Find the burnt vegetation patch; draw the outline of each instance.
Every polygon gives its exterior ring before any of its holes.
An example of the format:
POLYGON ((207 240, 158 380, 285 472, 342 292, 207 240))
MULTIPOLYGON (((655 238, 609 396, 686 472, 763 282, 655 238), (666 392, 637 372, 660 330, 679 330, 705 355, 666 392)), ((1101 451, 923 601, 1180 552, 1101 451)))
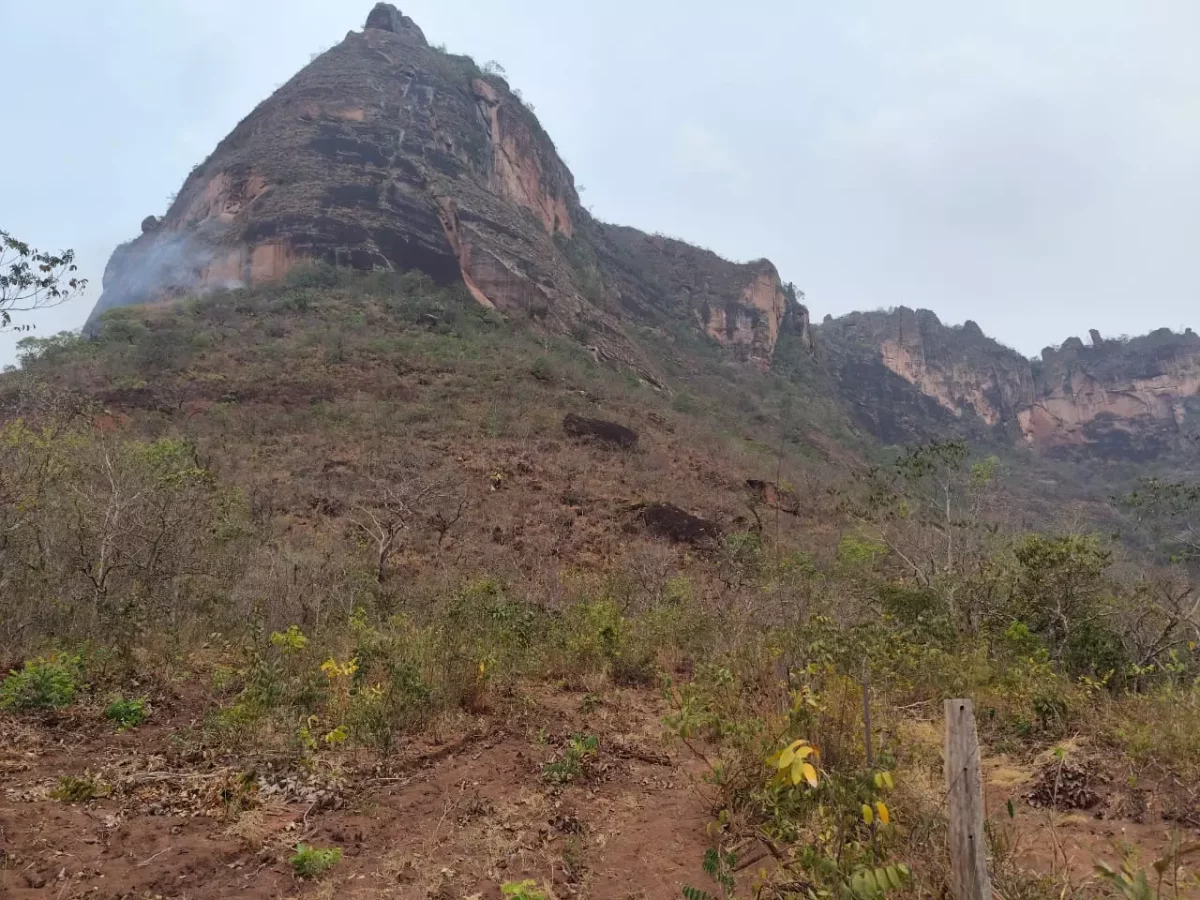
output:
POLYGON ((631 449, 637 446, 639 437, 637 432, 623 425, 606 420, 586 417, 573 413, 568 413, 563 420, 563 430, 568 436, 593 442, 602 445, 622 449, 631 449))

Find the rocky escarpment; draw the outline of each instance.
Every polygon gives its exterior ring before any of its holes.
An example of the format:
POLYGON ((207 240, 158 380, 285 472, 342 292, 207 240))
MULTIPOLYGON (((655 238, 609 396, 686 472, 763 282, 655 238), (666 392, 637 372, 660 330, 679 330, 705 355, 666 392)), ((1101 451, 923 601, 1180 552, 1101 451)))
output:
POLYGON ((420 269, 443 283, 463 282, 478 302, 569 333, 588 335, 596 350, 640 363, 620 332, 629 318, 651 325, 684 310, 700 329, 750 358, 768 360, 788 310, 778 272, 766 261, 740 266, 688 245, 598 223, 580 205, 573 178, 533 113, 495 72, 481 70, 471 59, 433 49, 415 22, 383 2, 370 11, 365 27, 316 59, 255 109, 186 180, 165 216, 144 221, 143 234, 114 252, 104 276, 104 290, 91 321, 109 308, 277 279, 298 263, 315 260, 362 269, 420 269))
POLYGON ((1058 348, 1046 348, 1039 360, 1031 360, 985 336, 975 323, 946 327, 933 312, 902 307, 886 312, 858 313, 823 323, 818 330, 840 388, 858 422, 888 441, 905 441, 953 431, 975 437, 1003 438, 1049 451, 1081 450, 1112 458, 1143 459, 1169 452, 1200 423, 1200 337, 1189 330, 1179 335, 1166 328, 1133 340, 1105 340, 1093 329, 1090 346, 1073 337, 1058 348))
POLYGON ((1034 402, 1019 415, 1022 433, 1032 445, 1055 448, 1084 447, 1101 455, 1130 459, 1144 459, 1162 455, 1194 435, 1200 424, 1200 336, 1189 329, 1180 334, 1164 328, 1138 338, 1106 341, 1094 330, 1090 346, 1073 337, 1058 348, 1047 348, 1033 365, 1037 390, 1034 402))

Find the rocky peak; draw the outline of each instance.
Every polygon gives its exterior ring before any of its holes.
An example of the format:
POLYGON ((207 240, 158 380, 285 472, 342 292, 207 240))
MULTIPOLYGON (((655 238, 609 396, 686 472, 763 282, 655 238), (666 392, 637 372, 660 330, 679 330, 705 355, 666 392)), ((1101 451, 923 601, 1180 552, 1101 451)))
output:
POLYGON ((686 243, 598 222, 580 204, 573 177, 530 108, 499 74, 481 69, 471 58, 433 49, 415 23, 389 3, 373 7, 362 32, 352 32, 256 107, 186 180, 164 216, 147 218, 140 236, 116 249, 104 273, 104 291, 87 326, 112 307, 258 284, 283 277, 296 265, 315 261, 360 269, 420 270, 442 284, 462 284, 479 303, 538 327, 583 337, 595 357, 626 363, 653 383, 655 363, 644 358, 628 326, 663 327, 689 323, 742 358, 769 365, 781 328, 795 329, 806 341, 808 322, 802 307, 790 312, 783 282, 768 260, 737 265, 686 243))
POLYGON ((426 44, 424 34, 411 18, 403 15, 400 10, 390 3, 380 2, 370 11, 364 26, 365 30, 378 30, 407 35, 419 38, 421 44, 426 44))

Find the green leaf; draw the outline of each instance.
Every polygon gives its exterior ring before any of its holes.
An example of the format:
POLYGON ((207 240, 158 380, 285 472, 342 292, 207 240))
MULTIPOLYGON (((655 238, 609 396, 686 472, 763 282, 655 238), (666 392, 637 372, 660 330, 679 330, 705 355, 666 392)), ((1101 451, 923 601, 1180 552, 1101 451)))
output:
POLYGON ((898 869, 893 865, 886 868, 885 872, 892 887, 898 890, 902 888, 904 880, 898 869))

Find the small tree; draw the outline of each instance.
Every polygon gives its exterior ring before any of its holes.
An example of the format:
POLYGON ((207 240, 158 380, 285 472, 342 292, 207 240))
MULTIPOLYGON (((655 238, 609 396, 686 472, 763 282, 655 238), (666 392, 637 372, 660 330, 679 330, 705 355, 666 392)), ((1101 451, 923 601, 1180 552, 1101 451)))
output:
MULTIPOLYGON (((40 251, 0 229, 0 328, 11 326, 13 312, 26 312, 59 304, 72 298, 86 287, 87 280, 75 276, 76 269, 74 250, 64 250, 56 254, 40 251)), ((16 326, 23 330, 32 326, 16 326)))
POLYGON ((1150 530, 1155 540, 1172 561, 1192 565, 1200 562, 1200 483, 1172 482, 1154 477, 1142 478, 1136 489, 1120 499, 1119 503, 1134 514, 1138 521, 1150 530))
POLYGON ((978 625, 978 610, 957 610, 956 594, 964 578, 977 572, 986 560, 994 532, 994 500, 997 463, 993 457, 969 465, 970 450, 963 441, 937 441, 908 448, 891 466, 872 469, 863 477, 861 489, 844 500, 844 508, 866 533, 881 541, 915 582, 923 588, 937 587, 943 595, 952 619, 973 627, 978 625))
POLYGON ((369 540, 375 555, 376 580, 382 585, 387 579, 390 560, 401 545, 403 535, 415 527, 426 526, 438 535, 437 545, 440 550, 448 534, 460 520, 468 504, 467 499, 454 493, 445 482, 436 480, 417 482, 400 473, 381 471, 370 476, 371 502, 356 505, 352 519, 358 531, 369 540))

